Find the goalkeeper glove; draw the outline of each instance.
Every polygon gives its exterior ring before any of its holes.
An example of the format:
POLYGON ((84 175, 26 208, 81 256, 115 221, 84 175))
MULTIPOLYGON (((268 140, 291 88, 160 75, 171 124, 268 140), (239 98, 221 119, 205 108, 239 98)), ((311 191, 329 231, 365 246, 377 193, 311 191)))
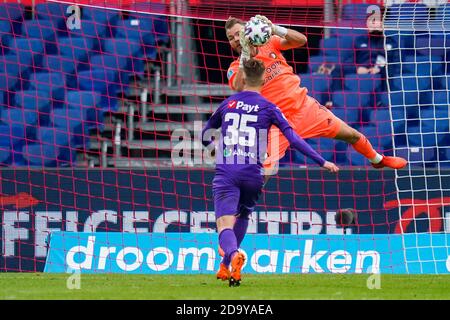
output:
POLYGON ((272 34, 274 34, 276 35, 284 38, 286 35, 288 31, 288 29, 284 27, 273 24, 267 17, 260 15, 256 15, 255 18, 262 20, 270 26, 272 30, 272 34))
POLYGON ((243 68, 243 63, 251 58, 250 51, 250 44, 248 40, 245 36, 244 30, 243 28, 240 32, 240 41, 241 49, 240 62, 239 67, 242 68, 243 68))

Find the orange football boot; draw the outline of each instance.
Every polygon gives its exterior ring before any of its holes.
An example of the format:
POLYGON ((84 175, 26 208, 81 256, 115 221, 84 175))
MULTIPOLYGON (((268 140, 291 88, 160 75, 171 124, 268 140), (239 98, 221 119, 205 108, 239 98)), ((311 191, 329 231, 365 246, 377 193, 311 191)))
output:
POLYGON ((231 272, 229 280, 229 286, 238 286, 240 285, 241 277, 241 270, 243 266, 245 261, 245 257, 243 253, 239 252, 237 252, 233 257, 231 261, 231 272))
POLYGON ((216 275, 217 279, 219 279, 223 281, 229 280, 230 278, 231 273, 229 269, 225 264, 221 263, 220 262, 220 266, 219 270, 216 275))
POLYGON ((381 162, 377 163, 378 164, 372 163, 373 167, 378 169, 382 168, 387 167, 394 169, 400 169, 404 168, 407 164, 406 160, 400 157, 383 156, 381 162))

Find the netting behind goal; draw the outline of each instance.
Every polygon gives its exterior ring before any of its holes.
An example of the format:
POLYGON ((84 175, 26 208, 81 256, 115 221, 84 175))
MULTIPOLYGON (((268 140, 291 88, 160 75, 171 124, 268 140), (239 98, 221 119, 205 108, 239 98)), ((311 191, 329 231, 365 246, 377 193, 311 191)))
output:
POLYGON ((176 273, 213 273, 220 263, 211 186, 215 165, 196 138, 203 125, 222 100, 234 93, 228 86, 227 69, 236 57, 225 35, 224 22, 231 15, 246 20, 256 14, 263 14, 273 21, 306 34, 308 45, 283 54, 311 96, 365 136, 381 154, 404 156, 409 162, 408 168, 398 171, 373 169, 368 161, 345 142, 318 137, 306 140, 328 160, 337 163, 342 169, 338 176, 326 173, 298 152, 289 150, 281 160, 279 173, 269 180, 250 220, 248 235, 241 246, 249 258, 245 272, 262 273, 329 272, 446 273, 450 269, 447 234, 450 227, 448 220, 450 150, 446 58, 447 38, 445 24, 447 5, 428 7, 420 4, 383 7, 377 0, 368 5, 353 1, 330 3, 326 1, 269 1, 253 0, 246 3, 206 1, 110 2, 84 2, 0 3, 0 92, 1 242, 0 270, 64 272, 79 268, 84 272, 176 273), (353 212, 352 220, 336 221, 336 212, 353 212))

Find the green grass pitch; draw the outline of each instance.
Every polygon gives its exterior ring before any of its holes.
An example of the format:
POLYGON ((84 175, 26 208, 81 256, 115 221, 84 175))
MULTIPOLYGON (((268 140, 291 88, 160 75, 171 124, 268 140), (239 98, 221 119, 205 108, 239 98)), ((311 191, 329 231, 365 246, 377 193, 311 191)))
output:
POLYGON ((336 299, 354 300, 365 299, 422 299, 450 300, 450 275, 380 275, 380 288, 368 289, 367 284, 370 275, 364 274, 353 275, 319 274, 261 275, 248 274, 244 276, 240 287, 228 287, 228 283, 216 280, 214 275, 122 275, 116 274, 88 275, 84 274, 80 275, 80 289, 67 289, 67 280, 70 274, 24 273, 1 273, 0 278, 0 299, 6 300, 21 299, 27 300, 34 299, 46 300, 57 299, 85 299, 96 300, 100 299, 137 300, 248 300, 304 300, 323 299, 327 300, 336 299))

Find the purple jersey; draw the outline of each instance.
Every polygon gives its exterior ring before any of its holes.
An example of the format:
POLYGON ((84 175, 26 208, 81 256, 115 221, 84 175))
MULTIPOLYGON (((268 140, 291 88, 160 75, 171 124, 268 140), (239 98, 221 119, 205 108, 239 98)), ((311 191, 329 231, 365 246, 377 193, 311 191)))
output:
POLYGON ((248 174, 256 173, 260 174, 267 150, 268 133, 272 125, 277 126, 293 147, 312 159, 321 166, 325 163, 324 159, 301 138, 295 133, 280 110, 257 92, 249 91, 242 91, 231 96, 222 102, 207 123, 202 132, 203 144, 208 145, 211 141, 208 130, 221 128, 216 151, 216 170, 227 174, 244 172, 248 174))

